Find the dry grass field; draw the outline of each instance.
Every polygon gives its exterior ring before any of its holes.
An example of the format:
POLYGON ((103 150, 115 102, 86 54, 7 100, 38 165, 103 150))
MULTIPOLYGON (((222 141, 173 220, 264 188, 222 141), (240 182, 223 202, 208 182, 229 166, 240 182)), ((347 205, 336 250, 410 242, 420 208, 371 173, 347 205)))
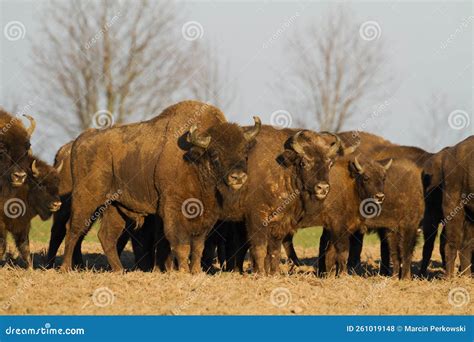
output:
MULTIPOLYGON (((36 241, 32 243, 32 250, 35 254, 35 269, 30 271, 8 265, 0 269, 0 314, 27 314, 120 315, 144 314, 149 315, 236 315, 245 314, 276 315, 301 315, 352 314, 356 315, 381 314, 434 314, 461 315, 474 314, 473 301, 474 287, 472 278, 460 277, 448 281, 440 279, 442 272, 439 263, 439 254, 435 251, 434 262, 430 270, 431 280, 400 281, 376 275, 379 256, 378 245, 375 238, 368 238, 363 253, 365 274, 361 276, 345 276, 329 279, 321 279, 315 276, 312 265, 316 260, 316 245, 308 247, 308 241, 314 241, 319 234, 318 230, 309 230, 296 238, 298 253, 306 265, 288 274, 288 266, 282 264, 282 274, 271 277, 257 277, 251 274, 217 273, 213 275, 193 275, 174 272, 165 274, 134 271, 123 274, 113 274, 106 269, 107 262, 93 233, 84 245, 85 257, 89 270, 62 274, 55 270, 42 270, 38 265, 47 245, 46 224, 32 233, 36 241)), ((128 248, 122 258, 126 266, 131 267, 134 259, 128 248)), ((415 260, 419 261, 421 249, 418 245, 415 260)))

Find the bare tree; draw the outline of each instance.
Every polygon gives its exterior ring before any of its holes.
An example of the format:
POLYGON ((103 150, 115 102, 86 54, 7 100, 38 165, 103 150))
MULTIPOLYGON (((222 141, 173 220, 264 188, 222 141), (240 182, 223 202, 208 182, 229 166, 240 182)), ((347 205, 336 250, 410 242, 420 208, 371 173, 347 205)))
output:
POLYGON ((200 63, 192 73, 192 80, 190 84, 190 88, 191 96, 196 99, 213 104, 225 112, 236 99, 237 93, 237 88, 235 80, 231 79, 230 74, 230 70, 228 61, 224 60, 222 56, 218 54, 215 48, 207 44, 201 44, 197 43, 194 51, 199 52, 200 58, 198 59, 200 63))
POLYGON ((190 49, 192 45, 181 36, 181 27, 183 23, 177 18, 174 6, 171 2, 153 1, 113 1, 109 0, 87 1, 72 0, 52 2, 41 19, 42 27, 33 42, 34 67, 32 71, 34 78, 33 84, 34 90, 42 99, 40 109, 52 122, 60 125, 71 137, 91 126, 92 117, 99 111, 105 111, 112 114, 115 123, 147 118, 158 114, 160 110, 171 103, 178 90, 187 81, 185 71, 189 69, 186 65, 193 63, 190 49))
POLYGON ((313 24, 296 34, 295 38, 291 40, 286 48, 291 65, 287 73, 283 74, 278 86, 282 91, 283 98, 287 107, 298 116, 294 118, 298 124, 305 124, 320 130, 340 131, 343 126, 357 111, 363 100, 375 90, 379 84, 380 68, 384 59, 379 27, 377 23, 368 23, 374 26, 366 28, 361 26, 347 11, 341 7, 327 15, 321 22, 313 24))

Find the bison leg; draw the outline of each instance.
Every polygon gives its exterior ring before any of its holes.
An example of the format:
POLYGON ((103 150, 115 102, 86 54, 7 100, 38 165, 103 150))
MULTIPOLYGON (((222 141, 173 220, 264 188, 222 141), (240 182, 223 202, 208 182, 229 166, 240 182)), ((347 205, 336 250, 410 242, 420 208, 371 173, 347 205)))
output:
POLYGON ((202 260, 202 266, 203 270, 207 272, 211 269, 214 262, 216 249, 217 247, 217 235, 220 234, 216 231, 217 229, 217 225, 223 224, 225 223, 219 222, 212 229, 205 240, 205 243, 203 251, 202 260))
POLYGON ((267 250, 267 254, 265 262, 265 267, 268 274, 273 275, 279 271, 279 267, 281 255, 281 246, 282 240, 278 238, 274 237, 270 237, 268 243, 267 250))
POLYGON ((206 234, 202 234, 192 237, 191 246, 191 258, 190 269, 192 274, 197 274, 201 272, 202 271, 201 266, 201 258, 203 253, 205 241, 206 234))
POLYGON ((348 264, 347 266, 350 271, 355 271, 360 264, 361 262, 361 256, 363 245, 364 233, 360 232, 362 231, 358 231, 350 235, 350 246, 349 251, 348 264))
POLYGON ((244 272, 244 263, 246 254, 249 249, 249 244, 247 240, 247 235, 246 226, 244 222, 233 222, 232 224, 226 232, 226 247, 225 245, 226 253, 226 271, 232 271, 242 273, 244 272))
POLYGON ((443 213, 441 205, 442 197, 441 190, 436 189, 436 190, 427 196, 426 201, 426 205, 423 220, 423 232, 424 240, 422 261, 419 273, 420 276, 425 277, 427 276, 427 269, 430 263, 438 230, 438 227, 443 217, 443 213))
POLYGON ((390 274, 390 249, 389 242, 387 236, 387 230, 383 228, 377 230, 381 244, 380 245, 381 260, 379 273, 383 276, 389 276, 390 274))
POLYGON ((170 244, 166 238, 163 229, 163 224, 159 218, 158 224, 157 222, 158 227, 156 239, 157 240, 156 245, 156 264, 162 272, 169 271, 173 271, 174 261, 173 254, 171 253, 171 249, 170 244))
MULTIPOLYGON (((92 224, 93 218, 92 216, 98 207, 106 201, 106 196, 101 197, 97 197, 92 200, 89 194, 84 194, 80 193, 76 194, 74 192, 73 197, 70 226, 66 233, 64 259, 61 268, 62 272, 71 270, 74 250, 78 241, 82 235, 86 234, 92 224)), ((115 252, 117 248, 114 246, 115 252)), ((79 185, 77 189, 81 188, 79 185)))
POLYGON ((455 263, 458 251, 460 251, 463 241, 464 236, 463 232, 464 228, 465 216, 464 208, 460 207, 462 206, 461 192, 459 189, 451 188, 452 192, 448 197, 447 193, 443 198, 443 209, 447 216, 445 223, 446 241, 445 251, 446 255, 446 275, 448 278, 453 276, 455 272, 455 263))
POLYGON ((330 241, 329 241, 326 249, 324 258, 325 262, 325 274, 328 276, 335 276, 337 272, 336 264, 337 258, 337 251, 335 245, 330 241))
POLYGON ((30 250, 29 243, 29 227, 25 230, 19 233, 14 235, 14 238, 16 246, 19 252, 21 257, 24 261, 28 269, 32 269, 32 263, 30 250))
POLYGON ((67 229, 66 230, 66 225, 70 217, 71 203, 70 195, 66 198, 62 197, 62 204, 60 210, 54 214, 53 219, 53 224, 51 228, 51 233, 47 255, 46 268, 53 268, 58 250, 65 237, 67 229))
POLYGON ((253 264, 253 273, 265 273, 265 260, 267 253, 267 239, 268 227, 263 225, 260 218, 258 217, 251 217, 246 220, 250 245, 250 252, 253 264))
POLYGON ((0 222, 0 260, 2 260, 3 261, 5 256, 7 244, 7 232, 3 223, 4 222, 0 222))
POLYGON ((326 255, 326 252, 329 247, 330 241, 330 234, 329 230, 325 229, 323 229, 322 236, 321 234, 319 247, 318 264, 318 275, 321 276, 326 272, 326 263, 325 259, 326 255))
POLYGON ((471 261, 474 249, 474 223, 470 222, 469 220, 465 219, 464 224, 463 244, 460 253, 460 270, 461 274, 471 276, 471 261))
POLYGON ((298 257, 294 248, 293 242, 293 238, 294 234, 292 233, 288 233, 284 238, 282 242, 287 256, 290 261, 296 266, 298 266, 298 267, 302 265, 298 257))
POLYGON ((117 252, 119 256, 121 255, 131 237, 131 235, 129 232, 130 230, 131 232, 133 228, 129 229, 128 227, 125 227, 117 242, 117 252))
POLYGON ((98 237, 100 241, 106 256, 111 267, 113 272, 123 272, 123 267, 118 254, 117 245, 118 240, 122 234, 124 226, 126 225, 126 220, 123 218, 115 207, 110 207, 104 212, 100 228, 98 232, 98 237))
POLYGON ((388 235, 388 241, 389 245, 390 257, 392 264, 393 268, 392 275, 394 277, 400 278, 401 274, 401 267, 400 269, 401 264, 400 243, 400 237, 399 232, 394 231, 390 231, 387 235, 388 235))
POLYGON ((401 260, 402 264, 401 275, 401 279, 411 279, 411 268, 413 252, 416 244, 417 234, 417 225, 409 227, 403 227, 401 231, 403 232, 402 238, 401 249, 401 260))
POLYGON ((446 230, 444 225, 443 223, 440 235, 439 247, 439 251, 441 256, 442 262, 442 266, 445 270, 446 266, 446 257, 445 253, 446 239, 446 230))
POLYGON ((347 274, 347 266, 349 253, 350 243, 349 238, 350 237, 345 234, 342 236, 334 243, 336 250, 337 255, 336 258, 338 269, 339 276, 340 275, 347 274))

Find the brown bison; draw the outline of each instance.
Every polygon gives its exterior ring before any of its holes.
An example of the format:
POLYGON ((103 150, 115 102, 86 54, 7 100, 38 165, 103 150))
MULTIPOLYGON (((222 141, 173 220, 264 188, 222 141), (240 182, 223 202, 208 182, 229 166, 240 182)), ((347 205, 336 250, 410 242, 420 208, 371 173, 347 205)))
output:
MULTIPOLYGON (((367 158, 377 160, 389 158, 400 159, 400 158, 412 161, 422 172, 425 203, 425 211, 423 219, 423 230, 425 242, 423 248, 423 257, 420 274, 425 276, 430 261, 439 225, 443 217, 442 204, 441 171, 441 163, 443 151, 436 153, 430 153, 416 147, 396 145, 376 135, 364 132, 352 131, 339 133, 338 135, 342 141, 344 146, 359 145, 358 152, 367 158)), ((363 235, 356 232, 355 238, 351 239, 351 251, 350 266, 358 264, 360 260, 360 252, 362 248, 363 235)), ((292 259, 295 264, 299 264, 292 242, 292 236, 287 236, 284 245, 288 256, 292 259)), ((381 269, 383 274, 388 267, 390 251, 383 248, 381 269)), ((327 235, 324 232, 321 239, 320 245, 324 246, 327 235)), ((383 247, 387 246, 387 241, 382 240, 383 247)), ((378 230, 381 235, 383 231, 378 230)))
MULTIPOLYGON (((220 216, 233 217, 237 211, 233 210, 239 202, 239 189, 245 185, 247 178, 247 156, 260 129, 260 121, 255 117, 255 126, 244 129, 235 124, 226 123, 223 113, 213 106, 195 101, 185 101, 167 108, 158 116, 151 120, 95 132, 85 132, 74 141, 71 154, 71 164, 73 184, 71 226, 66 235, 65 255, 62 269, 67 271, 71 267, 73 251, 80 236, 86 233, 91 224, 91 217, 98 208, 103 207, 108 203, 117 205, 124 215, 138 221, 151 214, 158 214, 163 221, 164 232, 181 270, 188 270, 188 258, 191 253, 191 272, 200 272, 200 260, 206 234, 220 216), (189 126, 190 118, 199 123, 191 126, 187 134, 181 135, 189 126)), ((117 271, 122 269, 116 246, 124 226, 111 226, 102 224, 99 233, 99 238, 113 270, 117 271)))
POLYGON ((471 260, 474 249, 474 231, 473 227, 474 217, 474 136, 471 136, 454 146, 445 150, 442 161, 443 205, 446 244, 445 245, 446 267, 446 276, 451 277, 454 273, 454 265, 458 252, 460 260, 460 272, 467 274, 471 274, 471 260))
POLYGON ((27 128, 23 125, 20 119, 11 115, 0 108, 0 170, 2 174, 0 178, 0 185, 4 194, 6 185, 14 187, 19 187, 25 182, 27 175, 27 171, 30 166, 28 156, 30 152, 30 138, 36 126, 35 120, 30 116, 24 115, 30 122, 30 126, 27 128))
MULTIPOLYGON (((306 215, 305 201, 323 201, 329 191, 329 169, 339 155, 340 141, 331 134, 320 134, 310 131, 300 131, 292 129, 278 130, 270 126, 263 126, 256 146, 249 156, 249 191, 245 196, 244 221, 234 222, 227 220, 217 227, 209 238, 204 266, 209 268, 216 244, 225 245, 226 252, 221 254, 221 263, 225 257, 227 269, 243 271, 243 259, 248 248, 250 248, 254 272, 262 272, 275 273, 279 268, 280 252, 282 239, 289 233, 296 231, 302 218, 306 215)), ((345 153, 350 153, 355 149, 352 148, 345 153)))
POLYGON ((3 210, 0 216, 0 257, 3 258, 5 251, 7 230, 13 235, 16 245, 22 258, 25 262, 27 267, 31 267, 31 262, 29 244, 29 233, 31 225, 31 220, 38 214, 42 220, 47 220, 53 212, 58 211, 61 205, 58 193, 59 181, 58 171, 60 171, 60 167, 56 169, 48 165, 36 157, 28 157, 32 163, 31 170, 29 171, 26 183, 15 189, 17 190, 13 193, 14 197, 7 199, 2 199, 1 203, 3 210))
POLYGON ((421 223, 424 212, 424 203, 421 173, 418 167, 410 161, 401 159, 395 160, 388 170, 389 164, 382 167, 373 162, 358 163, 357 159, 348 165, 342 161, 334 167, 330 177, 332 190, 325 202, 321 211, 322 222, 329 235, 329 241, 325 253, 326 271, 333 271, 336 259, 340 270, 345 271, 349 254, 350 235, 359 230, 386 228, 388 242, 394 273, 405 279, 410 278, 412 254, 416 243, 417 231, 421 223))
MULTIPOLYGON (((169 248, 163 236, 163 230, 160 218, 154 215, 150 215, 146 217, 141 228, 138 227, 136 222, 122 215, 119 210, 114 204, 108 207, 102 215, 102 224, 107 225, 119 224, 124 224, 124 232, 117 242, 117 250, 120 255, 130 238, 136 258, 136 265, 140 270, 149 271, 153 269, 155 261, 155 256, 153 250, 155 242, 158 246, 156 253, 168 253, 169 248)), ((70 218, 71 214, 72 178, 70 166, 70 158, 73 141, 61 146, 56 154, 55 159, 55 166, 63 165, 59 174, 60 180, 59 193, 62 204, 60 209, 54 213, 48 250, 45 264, 46 268, 53 268, 57 252, 66 234, 66 225, 70 218)), ((81 247, 83 236, 81 236, 74 250, 73 257, 73 265, 78 267, 83 265, 81 247)), ((164 269, 164 263, 160 261, 160 268, 164 269)))

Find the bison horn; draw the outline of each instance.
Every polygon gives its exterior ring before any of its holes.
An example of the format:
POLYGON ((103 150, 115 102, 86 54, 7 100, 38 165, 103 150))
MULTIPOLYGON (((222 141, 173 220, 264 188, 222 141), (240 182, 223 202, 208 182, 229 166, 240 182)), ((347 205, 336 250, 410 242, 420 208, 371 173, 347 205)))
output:
POLYGON ((363 168, 360 164, 357 158, 358 157, 355 157, 354 162, 354 164, 357 170, 360 174, 362 174, 364 170, 363 168))
POLYGON ((394 159, 390 159, 387 163, 387 164, 383 166, 386 172, 391 166, 393 161, 393 160, 394 159))
POLYGON ((253 127, 245 130, 244 135, 244 136, 247 141, 251 141, 254 140, 259 133, 261 129, 261 121, 259 117, 258 116, 254 116, 253 118, 255 123, 253 127))
POLYGON ((202 135, 200 136, 197 132, 197 125, 193 124, 195 125, 192 125, 189 131, 187 138, 188 142, 196 146, 206 149, 209 145, 211 141, 211 137, 206 135, 202 135))
POLYGON ((335 155, 339 150, 341 146, 342 143, 341 140, 338 135, 330 132, 325 131, 320 133, 321 134, 325 134, 333 136, 336 140, 334 144, 331 147, 328 152, 328 155, 331 156, 335 155))
POLYGON ((298 142, 299 138, 303 132, 304 131, 299 131, 294 135, 292 139, 291 146, 295 152, 296 152, 301 155, 305 155, 305 152, 303 146, 298 142))
POLYGON ((36 160, 34 160, 31 167, 33 174, 33 175, 36 179, 40 174, 40 171, 38 169, 36 165, 36 160))
POLYGON ((36 127, 36 122, 34 118, 29 115, 25 114, 23 116, 27 118, 30 122, 30 125, 26 130, 30 138, 36 127))
POLYGON ((64 164, 64 160, 61 160, 61 161, 57 167, 55 167, 55 168, 58 173, 61 172, 62 169, 64 164))
POLYGON ((342 150, 344 150, 344 155, 348 155, 353 153, 360 145, 360 140, 358 141, 353 145, 348 147, 346 147, 342 150))

